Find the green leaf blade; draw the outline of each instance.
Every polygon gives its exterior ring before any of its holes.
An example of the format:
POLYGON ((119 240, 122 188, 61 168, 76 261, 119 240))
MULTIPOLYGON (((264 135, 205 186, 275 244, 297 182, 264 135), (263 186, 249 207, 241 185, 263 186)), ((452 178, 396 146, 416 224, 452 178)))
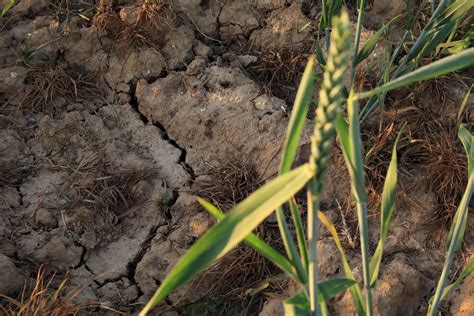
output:
MULTIPOLYGON (((348 279, 333 279, 324 281, 318 283, 318 303, 320 304, 325 302, 354 285, 355 281, 348 279)), ((307 297, 304 292, 301 292, 285 300, 284 303, 285 316, 298 315, 298 316, 305 315, 309 315, 309 302, 307 297)))
POLYGON ((399 140, 405 126, 403 125, 398 135, 392 150, 392 156, 386 176, 382 193, 380 239, 378 245, 370 263, 371 286, 373 287, 378 279, 384 246, 388 233, 389 225, 395 209, 396 204, 398 176, 397 174, 398 170, 397 161, 397 148, 399 140))
POLYGON ((308 61, 299 86, 295 100, 287 131, 286 139, 284 144, 282 158, 279 170, 280 174, 284 174, 290 170, 294 161, 298 149, 298 145, 311 101, 312 97, 315 78, 314 69, 314 56, 311 56, 308 61))
MULTIPOLYGON (((291 263, 282 255, 276 250, 263 240, 253 233, 251 233, 245 237, 244 242, 246 244, 258 252, 290 276, 296 280, 298 280, 298 278, 291 263)), ((225 218, 225 214, 221 211, 215 206, 207 201, 201 198, 197 197, 197 201, 213 216, 219 221, 225 218)))
POLYGON ((255 192, 231 210, 225 218, 210 229, 198 240, 178 262, 168 275, 152 298, 139 315, 146 315, 158 302, 162 300, 173 290, 187 281, 221 257, 241 241, 278 207, 288 200, 302 188, 306 185, 313 175, 313 170, 306 164, 275 179, 255 192))
POLYGON ((442 59, 441 59, 402 76, 370 91, 357 94, 357 98, 360 99, 368 98, 372 96, 416 82, 427 80, 474 65, 474 48, 470 48, 462 52, 442 59))
POLYGON ((370 56, 370 55, 374 50, 377 44, 382 37, 385 33, 392 22, 393 23, 397 18, 398 20, 399 16, 397 16, 384 25, 375 33, 368 39, 359 52, 356 57, 355 64, 356 65, 360 63, 364 60, 370 56))

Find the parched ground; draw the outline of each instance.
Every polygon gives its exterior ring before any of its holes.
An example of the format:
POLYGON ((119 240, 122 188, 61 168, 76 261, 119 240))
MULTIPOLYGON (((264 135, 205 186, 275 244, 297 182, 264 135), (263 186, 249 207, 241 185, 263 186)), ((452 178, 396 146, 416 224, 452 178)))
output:
MULTIPOLYGON (((182 254, 214 221, 198 206, 193 195, 204 196, 225 211, 276 174, 282 144, 301 70, 314 45, 320 8, 311 1, 286 0, 224 1, 198 1, 176 0, 147 4, 137 1, 21 0, 0 22, 0 293, 15 299, 23 289, 30 292, 40 266, 44 267, 46 280, 52 279, 49 289, 56 290, 64 277, 67 281, 63 296, 74 293, 72 303, 86 305, 85 313, 137 313, 182 254)), ((425 312, 442 267, 447 229, 465 185, 467 169, 463 150, 455 135, 460 120, 473 126, 472 97, 459 117, 458 108, 472 81, 472 70, 457 76, 449 76, 393 92, 388 98, 385 110, 374 113, 363 125, 365 150, 372 153, 367 164, 371 219, 371 247, 374 251, 378 238, 380 194, 394 139, 404 121, 408 124, 399 148, 400 173, 399 200, 387 241, 380 279, 374 292, 379 315, 413 315, 425 312)), ((241 245, 196 280, 170 296, 156 311, 167 314, 281 314, 281 298, 296 290, 276 268, 248 248, 241 245)), ((341 152, 336 147, 328 174, 323 209, 337 225, 357 277, 361 277, 357 224, 341 152)), ((474 277, 467 278, 443 303, 443 315, 473 315, 474 277)), ((370 6, 362 39, 366 40, 382 23, 407 10, 405 1, 380 1, 370 6)), ((325 230, 319 242, 321 277, 328 278, 342 276, 339 253, 325 230)), ((389 42, 380 44, 373 56, 359 67, 356 83, 359 89, 369 89, 377 80, 389 42)), ((470 216, 464 246, 456 262, 453 279, 472 254, 474 223, 470 216)), ((354 314, 349 294, 337 296, 330 304, 332 315, 354 314)), ((274 218, 270 217, 257 232, 276 247, 281 247, 274 218)), ((307 158, 313 114, 309 116, 300 148, 299 162, 307 158)), ((395 24, 390 33, 396 42, 401 26, 395 24)), ((305 213, 304 197, 299 198, 300 208, 305 213)))

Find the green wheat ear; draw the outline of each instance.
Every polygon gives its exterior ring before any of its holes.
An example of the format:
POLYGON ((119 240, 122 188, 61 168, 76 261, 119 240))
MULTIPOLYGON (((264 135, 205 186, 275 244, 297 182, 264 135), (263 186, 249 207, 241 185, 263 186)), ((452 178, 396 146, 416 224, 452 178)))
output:
POLYGON ((344 73, 347 67, 350 44, 349 18, 347 13, 344 9, 339 17, 333 17, 333 32, 331 36, 331 44, 319 98, 319 104, 316 114, 315 127, 311 143, 311 154, 309 162, 309 166, 313 169, 314 175, 309 183, 308 190, 308 242, 309 250, 308 263, 310 315, 317 315, 318 303, 317 299, 318 295, 318 272, 317 243, 319 236, 319 225, 317 215, 319 209, 320 197, 323 187, 324 176, 326 172, 335 136, 335 128, 336 120, 341 110, 341 105, 344 99, 342 95, 342 91, 344 87, 344 73))
POLYGON ((321 194, 323 183, 323 178, 325 174, 330 156, 331 149, 335 135, 335 124, 336 118, 341 110, 341 105, 344 100, 342 93, 344 86, 344 74, 348 64, 348 58, 350 51, 350 29, 349 18, 346 10, 342 10, 340 17, 333 17, 333 33, 331 39, 331 44, 325 72, 324 73, 322 85, 319 96, 319 106, 316 111, 315 129, 312 138, 312 142, 310 163, 315 167, 316 171, 315 180, 316 178, 315 189, 317 194, 321 194))

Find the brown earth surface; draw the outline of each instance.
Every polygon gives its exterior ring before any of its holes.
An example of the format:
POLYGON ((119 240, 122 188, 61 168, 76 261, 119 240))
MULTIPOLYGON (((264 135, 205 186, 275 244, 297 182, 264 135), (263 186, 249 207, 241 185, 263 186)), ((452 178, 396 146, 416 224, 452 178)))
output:
MULTIPOLYGON (((302 68, 314 45, 320 8, 311 1, 286 0, 224 1, 178 0, 146 5, 138 1, 20 0, 0 22, 0 293, 15 298, 24 287, 32 287, 38 268, 43 264, 49 277, 56 273, 50 288, 55 290, 64 276, 68 279, 66 292, 81 289, 73 300, 74 304, 95 303, 82 312, 94 314, 138 313, 185 250, 215 222, 195 201, 194 195, 206 197, 226 210, 276 174, 289 114, 302 68)), ((380 191, 394 139, 404 120, 409 122, 409 131, 400 144, 399 202, 392 221, 374 301, 378 315, 418 315, 424 313, 441 271, 449 222, 465 183, 466 165, 462 148, 455 136, 457 108, 468 88, 457 80, 438 79, 394 92, 384 112, 376 112, 362 127, 367 150, 376 149, 367 166, 370 201, 371 252, 378 243, 380 191), (440 139, 446 135, 447 148, 440 139), (447 185, 446 174, 454 182, 447 185)), ((282 313, 281 299, 295 291, 293 284, 281 278, 277 269, 244 246, 239 247, 197 280, 173 293, 157 310, 166 314, 245 314, 277 315, 282 313)), ((357 278, 361 276, 355 209, 350 200, 350 188, 341 152, 336 147, 327 177, 323 209, 336 224, 357 278)), ((467 278, 442 304, 442 315, 474 315, 474 277, 467 278)), ((362 41, 366 40, 382 23, 407 10, 405 1, 376 1, 368 11, 362 41)), ((319 265, 321 278, 344 277, 338 251, 325 229, 318 245, 321 261, 319 265)), ((372 57, 358 68, 357 83, 361 89, 371 85, 378 74, 387 43, 381 43, 372 57)), ((470 215, 463 251, 457 258, 452 280, 472 254, 474 222, 470 215)), ((349 293, 335 297, 329 304, 331 315, 354 315, 349 293)), ((281 247, 274 218, 270 217, 257 231, 277 247, 281 247)), ((312 121, 310 114, 300 147, 299 162, 307 158, 312 121)), ((473 123, 472 97, 467 103, 465 119, 473 123)), ((390 33, 396 38, 401 31, 396 24, 390 33)), ((299 198, 302 211, 305 207, 304 197, 299 198)))

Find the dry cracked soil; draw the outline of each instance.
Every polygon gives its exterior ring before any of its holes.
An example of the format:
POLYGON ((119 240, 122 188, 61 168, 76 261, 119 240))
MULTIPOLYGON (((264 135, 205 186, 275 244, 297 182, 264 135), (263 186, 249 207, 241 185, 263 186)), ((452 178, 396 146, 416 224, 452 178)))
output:
MULTIPOLYGON (((321 11, 315 1, 281 0, 228 1, 208 0, 178 0, 146 5, 138 1, 20 0, 0 22, 0 293, 13 297, 32 286, 38 267, 44 266, 48 274, 56 273, 50 288, 55 289, 64 275, 68 279, 66 292, 81 288, 72 301, 76 304, 98 302, 104 307, 91 306, 80 312, 86 314, 135 314, 147 301, 181 255, 214 221, 198 206, 193 195, 202 195, 225 209, 275 175, 298 78, 315 41, 315 25, 321 11)), ((378 315, 417 315, 425 312, 441 270, 448 225, 435 220, 440 202, 433 191, 430 170, 422 166, 426 155, 423 149, 405 150, 398 204, 388 238, 380 279, 374 292, 378 315)), ((241 246, 201 278, 173 293, 156 311, 167 315, 229 314, 282 315, 281 299, 294 290, 294 285, 279 276, 279 271, 241 246)), ((323 209, 338 226, 357 277, 361 278, 355 217, 341 152, 336 147, 328 174, 323 209)), ((472 315, 474 311, 474 278, 468 278, 443 302, 443 315, 472 315)), ((378 1, 369 8, 362 41, 384 22, 406 10, 405 1, 378 1)), ((320 274, 323 278, 343 277, 338 251, 325 230, 318 245, 320 274)), ((374 175, 371 208, 371 247, 374 251, 378 238, 377 167, 386 170, 389 156, 383 156, 368 169, 368 175, 374 175)), ((422 109, 429 101, 430 88, 414 92, 398 91, 405 107, 422 109)), ((448 107, 459 103, 467 88, 452 83, 442 111, 432 110, 443 118, 449 117, 448 107)), ((333 315, 354 315, 349 294, 333 298, 329 306, 333 315)), ((470 216, 463 253, 456 261, 457 270, 472 253, 474 222, 470 216)), ((258 231, 281 248, 274 219, 270 217, 258 231)), ((379 137, 366 136, 373 146, 393 142, 394 135, 388 122, 379 137)), ((312 117, 308 118, 299 152, 299 162, 307 156, 312 117)), ((385 49, 378 47, 372 63, 360 67, 375 67, 385 49)), ((388 111, 384 120, 400 126, 402 121, 393 119, 388 111)), ((469 99, 467 117, 473 122, 472 103, 469 99)), ((298 198, 302 211, 305 206, 304 197, 298 198)), ((415 134, 406 146, 417 143, 415 134)), ((380 125, 376 112, 373 125, 380 125)))

